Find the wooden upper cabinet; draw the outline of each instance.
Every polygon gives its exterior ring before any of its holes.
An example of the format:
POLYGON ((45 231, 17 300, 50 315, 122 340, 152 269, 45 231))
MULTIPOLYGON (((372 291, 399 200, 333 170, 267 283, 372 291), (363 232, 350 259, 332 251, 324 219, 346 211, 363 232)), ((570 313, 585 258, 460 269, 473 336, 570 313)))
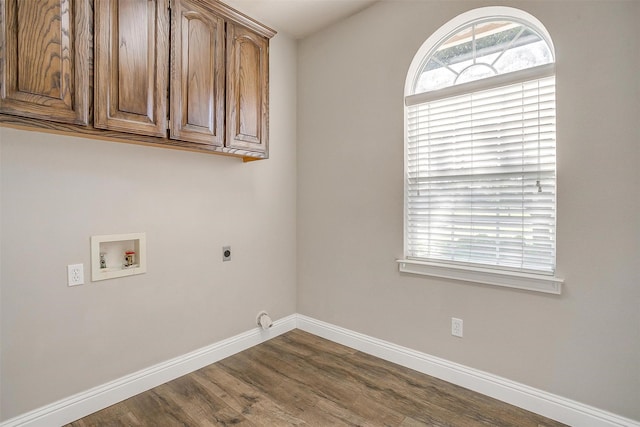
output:
POLYGON ((0 0, 0 125, 9 124, 115 139, 126 142, 135 141, 231 155, 247 158, 268 158, 268 133, 269 40, 276 32, 217 0, 0 0))
POLYGON ((91 8, 89 0, 0 0, 0 113, 9 114, 73 124, 87 124, 89 111, 90 78, 91 8))
POLYGON ((169 67, 169 0, 98 0, 95 4, 95 110, 94 127, 151 136, 167 136, 167 91, 169 67))
POLYGON ((171 74, 170 138, 222 147, 224 144, 225 96, 224 20, 197 1, 183 0, 175 0, 172 5, 171 74))
POLYGON ((242 26, 229 22, 227 26, 227 110, 226 114, 227 134, 226 147, 266 153, 268 146, 268 70, 268 39, 242 26))

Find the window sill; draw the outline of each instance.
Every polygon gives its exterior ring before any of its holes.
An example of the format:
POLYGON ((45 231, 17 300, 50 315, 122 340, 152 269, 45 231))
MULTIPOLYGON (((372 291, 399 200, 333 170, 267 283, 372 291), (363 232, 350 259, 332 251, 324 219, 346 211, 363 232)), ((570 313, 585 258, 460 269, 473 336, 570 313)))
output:
POLYGON ((498 270, 465 266, 457 266, 405 259, 397 260, 400 272, 465 281, 469 282, 513 288, 560 295, 561 293, 561 286, 564 280, 553 276, 498 270))

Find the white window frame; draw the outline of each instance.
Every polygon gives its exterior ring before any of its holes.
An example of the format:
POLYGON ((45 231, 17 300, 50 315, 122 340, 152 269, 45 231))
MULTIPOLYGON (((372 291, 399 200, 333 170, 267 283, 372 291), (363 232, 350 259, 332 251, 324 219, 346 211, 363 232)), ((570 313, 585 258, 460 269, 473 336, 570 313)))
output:
MULTIPOLYGON (((404 258, 397 260, 400 272, 491 285, 555 294, 560 294, 564 280, 554 275, 514 271, 488 266, 465 265, 426 259, 408 259, 407 254, 407 219, 408 193, 405 187, 404 215, 404 258)), ((550 35, 541 22, 531 15, 519 9, 497 6, 475 9, 459 15, 441 27, 426 40, 415 55, 408 72, 405 84, 405 99, 413 97, 427 100, 433 95, 429 92, 412 95, 416 80, 433 50, 454 33, 473 22, 482 19, 508 20, 520 22, 537 31, 547 43, 553 55, 554 49, 550 35)), ((437 92, 449 91, 452 96, 460 91, 471 92, 474 87, 490 88, 481 80, 437 90, 437 92)), ((555 64, 539 67, 544 70, 523 70, 512 74, 534 73, 538 77, 555 74, 555 64)), ((512 77, 508 74, 490 78, 495 86, 507 85, 512 77)), ((404 126, 405 156, 407 152, 407 109, 405 104, 405 113, 404 126)), ((405 186, 407 185, 407 163, 405 157, 405 186)))

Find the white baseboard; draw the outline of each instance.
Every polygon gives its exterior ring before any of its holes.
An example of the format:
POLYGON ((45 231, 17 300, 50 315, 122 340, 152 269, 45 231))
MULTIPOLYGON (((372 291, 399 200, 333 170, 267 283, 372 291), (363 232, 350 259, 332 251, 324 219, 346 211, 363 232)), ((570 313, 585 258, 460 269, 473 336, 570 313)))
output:
POLYGON ((607 427, 640 427, 639 422, 626 418, 503 378, 359 333, 302 315, 294 314, 276 321, 267 332, 256 328, 219 342, 53 403, 0 423, 0 427, 42 427, 61 426, 191 372, 268 340, 291 330, 297 328, 366 353, 475 391, 572 426, 607 427))
POLYGON ((145 391, 261 343, 295 328, 297 316, 294 314, 274 322, 273 326, 266 332, 257 327, 251 330, 194 351, 83 392, 10 419, 0 424, 0 427, 43 427, 60 426, 71 422, 145 391))
POLYGON ((302 315, 297 315, 297 328, 310 333, 380 358, 486 395, 527 410, 572 426, 607 427, 640 427, 639 422, 534 388, 491 374, 397 345, 302 315))

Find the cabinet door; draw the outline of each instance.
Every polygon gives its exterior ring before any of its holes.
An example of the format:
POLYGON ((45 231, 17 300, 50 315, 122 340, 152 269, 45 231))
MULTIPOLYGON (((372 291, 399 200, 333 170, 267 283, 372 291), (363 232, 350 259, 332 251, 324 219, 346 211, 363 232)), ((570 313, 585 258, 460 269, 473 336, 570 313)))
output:
POLYGON ((0 113, 4 113, 67 123, 88 124, 90 81, 89 55, 91 39, 90 34, 91 7, 88 0, 0 0, 0 66, 0 99, 0 113))
POLYGON ((96 78, 94 127, 145 135, 158 136, 167 136, 167 88, 169 64, 169 15, 168 0, 100 0, 96 2, 95 21, 95 74, 96 78))
POLYGON ((228 22, 227 32, 227 147, 259 152, 267 152, 268 143, 268 40, 241 26, 228 22))
POLYGON ((172 5, 171 74, 171 114, 170 138, 215 146, 224 146, 224 20, 194 1, 186 0, 175 0, 172 5))

